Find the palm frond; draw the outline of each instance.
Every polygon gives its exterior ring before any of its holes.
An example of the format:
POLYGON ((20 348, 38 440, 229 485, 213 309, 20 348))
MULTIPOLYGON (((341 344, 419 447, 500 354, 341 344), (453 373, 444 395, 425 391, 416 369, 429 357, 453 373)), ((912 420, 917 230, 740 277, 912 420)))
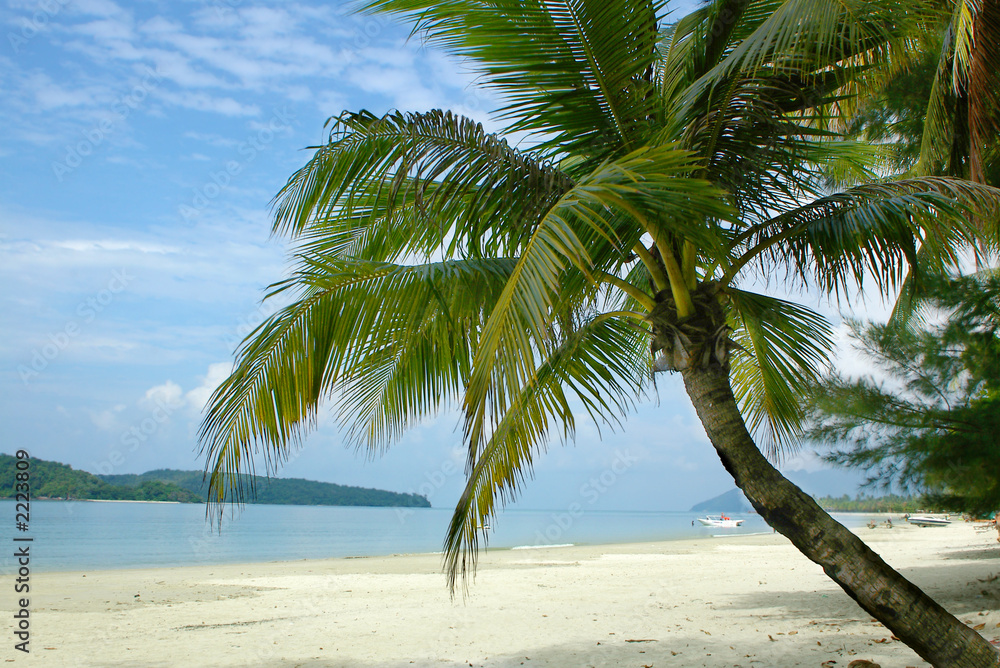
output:
POLYGON ((953 145, 956 140, 954 122, 954 92, 951 86, 952 62, 950 51, 953 45, 953 34, 950 27, 943 41, 941 56, 935 74, 930 94, 921 142, 918 163, 915 170, 918 175, 925 176, 945 174, 958 175, 949 165, 953 145))
POLYGON ((242 343, 232 375, 213 393, 199 437, 211 468, 210 497, 214 503, 241 502, 244 494, 237 475, 260 454, 271 472, 301 441, 303 433, 315 424, 322 401, 334 402, 340 421, 355 444, 373 451, 390 444, 408 425, 458 398, 467 380, 484 315, 497 299, 516 263, 506 258, 441 262, 410 266, 378 262, 324 258, 303 258, 299 271, 276 287, 276 293, 295 292, 298 299, 259 325, 242 343))
POLYGON ((824 184, 821 173, 802 169, 803 164, 828 165, 834 155, 851 158, 856 169, 860 163, 857 149, 842 141, 823 141, 838 136, 830 132, 811 127, 789 112, 788 108, 796 105, 823 106, 828 98, 810 96, 822 94, 822 87, 780 77, 733 78, 724 90, 712 95, 710 112, 696 118, 686 129, 684 145, 705 158, 706 177, 731 192, 743 217, 760 219, 771 216, 768 212, 784 210, 795 206, 807 196, 818 197, 824 184))
POLYGON ((613 317, 597 316, 568 334, 556 345, 544 350, 537 365, 519 388, 482 449, 470 451, 470 463, 468 479, 451 521, 445 543, 445 562, 452 591, 458 578, 474 572, 479 543, 486 538, 490 520, 500 507, 513 499, 519 486, 530 474, 534 457, 556 432, 563 440, 573 438, 576 420, 571 402, 574 397, 598 427, 615 426, 632 407, 650 379, 650 358, 647 345, 648 332, 634 323, 613 317))
POLYGON ((815 383, 819 374, 829 364, 829 354, 834 345, 830 325, 822 316, 799 305, 772 297, 734 289, 730 292, 735 345, 731 357, 731 376, 735 396, 751 430, 770 458, 777 458, 781 452, 795 447, 805 411, 802 401, 805 391, 815 383))
POLYGON ((970 179, 977 182, 985 182, 985 153, 1000 132, 1000 3, 995 0, 978 0, 973 31, 975 50, 968 68, 969 83, 970 167, 970 179))
POLYGON ((1000 5, 994 0, 958 0, 945 29, 935 78, 930 97, 918 169, 920 174, 945 174, 968 177, 977 182, 984 182, 984 154, 1000 127, 1000 37, 1000 5))
POLYGON ((811 277, 826 292, 846 290, 850 281, 862 286, 867 278, 874 279, 883 293, 899 285, 908 268, 916 265, 918 247, 925 250, 924 258, 931 266, 944 267, 958 263, 960 251, 970 248, 982 235, 970 221, 977 216, 996 221, 1000 201, 1000 190, 956 179, 925 177, 858 187, 822 198, 747 229, 738 239, 747 245, 725 280, 729 279, 754 258, 789 267, 793 277, 805 282, 811 277))
POLYGON ((365 9, 400 14, 415 19, 415 32, 460 58, 468 58, 482 75, 485 84, 497 90, 507 102, 500 115, 511 123, 509 131, 525 131, 555 138, 545 141, 545 146, 608 157, 608 147, 635 148, 636 133, 649 113, 652 64, 656 53, 659 0, 625 0, 611 4, 603 0, 494 0, 490 2, 439 2, 432 0, 373 0, 365 9))
POLYGON ((625 258, 647 229, 664 230, 709 249, 723 247, 714 227, 701 224, 707 217, 726 218, 732 214, 722 193, 704 181, 685 177, 696 165, 690 153, 666 146, 639 150, 604 165, 578 183, 545 214, 522 253, 508 283, 484 327, 465 398, 466 434, 474 444, 483 444, 490 416, 503 416, 519 388, 530 380, 536 351, 542 349, 554 316, 553 297, 565 289, 560 280, 571 265, 585 277, 595 267, 591 253, 593 247, 617 247, 619 258, 625 258))
POLYGON ((741 38, 719 63, 691 85, 684 94, 685 105, 694 105, 710 90, 723 84, 737 73, 754 75, 766 67, 777 73, 818 72, 825 68, 849 62, 855 65, 877 64, 889 60, 893 52, 904 49, 906 32, 900 26, 901 19, 916 21, 912 5, 908 15, 900 4, 863 2, 859 0, 788 0, 784 2, 758 3, 749 10, 745 27, 753 29, 749 34, 733 36, 741 38))
POLYGON ((312 159, 293 175, 276 197, 275 232, 323 240, 326 249, 337 248, 371 259, 391 260, 408 253, 429 254, 444 245, 477 247, 479 254, 507 254, 520 243, 540 214, 574 184, 570 178, 534 154, 517 151, 497 136, 485 132, 479 123, 447 112, 434 111, 420 114, 391 113, 382 117, 345 113, 334 121, 329 144, 319 147, 312 159))

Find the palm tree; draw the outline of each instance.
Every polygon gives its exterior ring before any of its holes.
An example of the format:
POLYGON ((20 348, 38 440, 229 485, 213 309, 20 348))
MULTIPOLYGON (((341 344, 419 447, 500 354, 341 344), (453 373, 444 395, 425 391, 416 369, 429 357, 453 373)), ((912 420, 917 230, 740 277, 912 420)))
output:
POLYGON ((942 27, 930 33, 937 59, 920 145, 919 160, 913 171, 922 174, 944 174, 963 177, 981 183, 995 182, 998 176, 997 134, 1000 130, 1000 86, 998 80, 1000 64, 1000 0, 961 0, 954 3, 950 13, 942 17, 942 27))
POLYGON ((214 503, 243 500, 238 473, 252 469, 258 455, 270 470, 300 444, 324 401, 332 402, 348 437, 373 452, 388 446, 411 424, 445 406, 462 406, 469 476, 445 540, 450 585, 471 570, 489 518, 517 493, 540 449, 554 436, 572 437, 576 403, 598 424, 619 424, 660 371, 678 372, 720 459, 761 516, 827 572, 860 605, 935 666, 983 666, 998 663, 996 650, 896 572, 773 467, 751 436, 754 431, 770 456, 793 444, 803 412, 797 400, 826 362, 832 334, 824 318, 801 305, 744 289, 754 271, 840 295, 862 283, 889 292, 914 265, 947 266, 979 237, 970 217, 991 221, 999 192, 975 183, 930 176, 880 183, 870 169, 875 157, 865 146, 841 140, 830 130, 845 99, 886 63, 893 63, 936 8, 903 3, 850 0, 715 0, 671 25, 655 0, 374 0, 369 8, 414 17, 417 32, 471 63, 507 103, 500 113, 507 132, 533 135, 532 148, 520 151, 474 122, 448 113, 345 113, 331 120, 330 138, 277 195, 274 231, 295 240, 295 267, 272 291, 292 300, 243 341, 233 373, 212 396, 201 434, 214 503), (828 183, 864 183, 833 194, 828 183))
POLYGON ((997 140, 1000 126, 1000 0, 968 0, 952 3, 951 12, 943 12, 927 25, 920 36, 921 48, 917 49, 865 98, 849 118, 848 133, 890 146, 891 165, 910 174, 956 176, 994 185, 1000 180, 1000 147, 997 140))

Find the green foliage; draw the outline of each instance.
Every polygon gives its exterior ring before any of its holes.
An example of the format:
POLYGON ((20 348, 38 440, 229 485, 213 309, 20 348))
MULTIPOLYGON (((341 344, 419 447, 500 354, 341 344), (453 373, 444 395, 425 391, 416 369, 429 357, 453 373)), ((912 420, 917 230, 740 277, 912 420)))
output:
POLYGON ((202 502, 203 497, 189 490, 183 489, 174 484, 157 481, 146 481, 134 488, 135 500, 191 502, 198 503, 202 502))
MULTIPOLYGON (((292 478, 272 478, 256 477, 252 479, 248 476, 240 481, 241 485, 254 488, 256 493, 249 503, 266 504, 395 507, 431 507, 425 496, 409 493, 400 493, 292 478)), ((178 488, 203 500, 208 492, 208 485, 203 472, 161 469, 139 474, 107 475, 99 476, 102 480, 115 485, 139 489, 178 488)))
POLYGON ((889 151, 888 159, 890 168, 897 172, 906 172, 915 166, 919 159, 928 106, 932 93, 932 88, 940 54, 940 44, 936 43, 929 48, 917 50, 914 55, 914 59, 907 68, 895 74, 880 88, 860 101, 860 107, 850 120, 847 130, 847 135, 886 145, 889 151))
POLYGON ((931 504, 954 510, 980 514, 1000 508, 1000 441, 996 440, 1000 429, 1000 274, 989 272, 971 277, 925 279, 924 317, 913 320, 906 330, 887 325, 854 323, 854 334, 863 352, 888 376, 884 383, 870 378, 848 379, 836 374, 825 381, 814 394, 813 414, 816 424, 807 435, 832 446, 828 459, 837 464, 869 471, 871 485, 912 487, 923 492, 931 504))
POLYGON ((858 512, 891 513, 938 512, 941 507, 935 505, 932 501, 920 496, 909 496, 889 495, 873 497, 865 496, 858 494, 853 500, 846 495, 839 497, 815 497, 816 502, 824 509, 831 512, 858 512))
POLYGON ((857 101, 853 115, 848 119, 847 134, 880 144, 884 147, 890 170, 926 175, 964 176, 983 183, 1000 184, 1000 91, 996 81, 1000 68, 1000 6, 993 2, 940 3, 947 11, 927 15, 919 31, 914 36, 916 48, 881 76, 868 95, 857 101))
MULTIPOLYGON (((99 500, 170 501, 186 503, 203 503, 207 493, 207 482, 202 472, 160 469, 140 474, 94 475, 84 471, 78 471, 65 464, 32 458, 30 462, 30 485, 32 498, 99 500)), ((258 490, 252 503, 269 504, 397 507, 431 507, 426 497, 410 493, 400 493, 292 478, 284 479, 245 476, 240 483, 258 490)), ((16 457, 0 453, 0 498, 13 498, 15 491, 16 457)))
MULTIPOLYGON (((85 471, 78 471, 65 464, 38 459, 30 459, 30 488, 32 498, 100 500, 176 501, 187 503, 201 503, 203 497, 172 483, 147 482, 140 485, 118 484, 111 483, 85 471)), ((0 453, 0 496, 11 499, 15 493, 16 457, 0 453)))

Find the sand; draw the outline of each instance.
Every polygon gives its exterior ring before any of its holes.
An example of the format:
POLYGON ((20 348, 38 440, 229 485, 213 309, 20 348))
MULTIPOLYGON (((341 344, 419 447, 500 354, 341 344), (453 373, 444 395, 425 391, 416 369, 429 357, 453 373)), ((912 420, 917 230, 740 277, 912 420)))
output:
MULTIPOLYGON (((587 666, 799 666, 844 668, 858 657, 879 662, 883 668, 927 665, 874 621, 783 538, 773 534, 670 542, 491 551, 484 554, 468 598, 450 599, 437 554, 178 568, 32 574, 30 656, 14 651, 12 635, 6 634, 3 658, 14 665, 75 666, 587 666)), ((859 535, 888 561, 964 621, 992 640, 1000 636, 1000 555, 995 531, 976 531, 972 524, 958 523, 947 527, 922 529, 910 526, 859 530, 859 535)), ((16 595, 7 586, 1 614, 10 621, 16 595)))

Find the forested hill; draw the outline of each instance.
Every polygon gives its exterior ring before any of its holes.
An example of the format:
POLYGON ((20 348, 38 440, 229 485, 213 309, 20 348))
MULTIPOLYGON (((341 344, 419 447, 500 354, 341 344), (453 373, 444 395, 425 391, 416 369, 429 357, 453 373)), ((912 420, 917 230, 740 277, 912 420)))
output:
MULTIPOLYGON (((431 507, 425 496, 408 493, 399 493, 375 489, 340 485, 293 478, 267 478, 254 475, 253 480, 256 496, 247 495, 246 503, 271 504, 406 507, 431 507)), ((163 469, 147 472, 143 474, 113 475, 100 476, 104 481, 118 485, 134 486, 153 481, 170 483, 196 494, 201 499, 206 499, 207 487, 202 471, 186 471, 163 469)), ((249 484, 249 476, 243 476, 244 488, 249 484)))
MULTIPOLYGON (((201 503, 203 498, 191 491, 177 485, 154 480, 145 481, 141 484, 127 486, 110 483, 88 472, 76 470, 66 464, 38 459, 29 459, 28 481, 31 498, 68 498, 86 500, 113 500, 168 501, 191 503, 201 503)), ((0 498, 14 498, 16 491, 16 457, 0 453, 0 498)))
POLYGON ((888 495, 880 497, 867 497, 858 495, 853 500, 845 494, 841 497, 817 497, 816 501, 825 510, 835 512, 880 512, 885 513, 930 512, 939 510, 932 500, 919 496, 904 496, 888 495))
MULTIPOLYGON (((68 498, 84 500, 115 500, 170 501, 200 503, 206 499, 206 484, 201 471, 155 470, 141 474, 97 475, 74 469, 67 464, 31 458, 29 470, 30 493, 32 498, 68 498)), ((266 478, 255 475, 253 482, 256 489, 256 498, 247 497, 247 503, 273 504, 359 506, 404 507, 431 507, 427 498, 420 495, 349 486, 298 479, 266 478)), ((15 494, 16 457, 0 453, 0 498, 13 498, 15 494)), ((248 483, 250 478, 244 477, 243 482, 248 483)))
POLYGON ((691 507, 690 512, 730 512, 739 513, 754 512, 752 507, 741 490, 735 488, 730 491, 697 504, 691 507))

